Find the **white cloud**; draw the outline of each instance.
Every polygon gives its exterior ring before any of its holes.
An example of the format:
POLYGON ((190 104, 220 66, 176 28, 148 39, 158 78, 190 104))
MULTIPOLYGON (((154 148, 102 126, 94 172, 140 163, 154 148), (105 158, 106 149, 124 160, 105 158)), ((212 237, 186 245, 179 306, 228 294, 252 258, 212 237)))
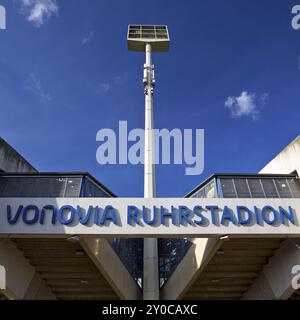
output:
POLYGON ((112 88, 117 86, 121 86, 127 81, 128 77, 128 72, 123 72, 125 73, 116 76, 110 81, 97 83, 96 85, 91 86, 94 92, 102 94, 108 93, 112 88))
POLYGON ((91 30, 87 36, 82 39, 81 43, 83 46, 88 44, 92 39, 94 35, 94 32, 91 30))
POLYGON ((122 84, 126 83, 126 82, 128 79, 128 74, 129 76, 128 72, 123 72, 125 73, 115 76, 114 80, 114 84, 118 85, 122 85, 122 84))
POLYGON ((109 83, 102 83, 98 86, 100 87, 100 91, 103 92, 107 92, 109 91, 111 87, 109 83))
POLYGON ((43 103, 51 101, 51 95, 45 91, 35 73, 31 72, 29 75, 29 77, 27 80, 25 85, 25 89, 28 91, 30 91, 38 95, 43 103))
POLYGON ((21 3, 22 7, 21 12, 27 16, 27 20, 32 23, 37 27, 38 27, 42 26, 45 22, 47 20, 53 15, 57 15, 58 13, 58 6, 56 0, 21 0, 21 3))
POLYGON ((239 97, 235 97, 229 96, 225 102, 225 107, 229 109, 233 118, 250 117, 254 120, 257 120, 259 116, 261 107, 265 104, 269 96, 267 93, 261 94, 263 95, 258 96, 252 93, 248 93, 247 91, 242 91, 239 97))
POLYGON ((266 103, 269 97, 269 94, 267 93, 265 93, 261 95, 260 98, 261 103, 264 104, 266 103))

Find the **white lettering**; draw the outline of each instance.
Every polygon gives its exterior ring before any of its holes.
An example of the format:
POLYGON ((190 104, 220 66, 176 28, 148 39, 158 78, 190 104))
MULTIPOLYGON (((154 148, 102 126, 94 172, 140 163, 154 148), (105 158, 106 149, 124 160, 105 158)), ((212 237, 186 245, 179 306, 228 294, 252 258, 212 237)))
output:
POLYGON ((296 15, 293 18, 291 23, 294 30, 299 30, 300 28, 300 5, 295 5, 292 9, 292 14, 296 15))

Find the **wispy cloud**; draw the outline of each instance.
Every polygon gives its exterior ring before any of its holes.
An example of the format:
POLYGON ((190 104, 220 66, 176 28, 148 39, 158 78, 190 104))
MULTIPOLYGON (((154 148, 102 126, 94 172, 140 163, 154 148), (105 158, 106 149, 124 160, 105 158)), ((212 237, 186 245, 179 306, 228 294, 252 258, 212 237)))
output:
POLYGON ((92 39, 94 35, 94 31, 92 29, 87 36, 82 39, 81 44, 84 46, 88 44, 90 42, 91 42, 92 39))
POLYGON ((269 96, 268 92, 258 96, 253 93, 248 93, 247 91, 243 91, 238 97, 229 96, 225 102, 225 107, 230 111, 233 118, 238 119, 242 117, 249 117, 254 120, 258 120, 261 108, 266 102, 269 96))
POLYGON ((41 84, 40 80, 37 77, 35 73, 31 72, 29 75, 28 79, 26 81, 25 86, 25 90, 30 91, 38 95, 42 102, 45 103, 51 101, 51 95, 45 91, 41 84))
POLYGON ((104 93, 109 91, 111 87, 112 86, 108 83, 101 83, 99 86, 101 92, 105 92, 104 93))
POLYGON ((121 85, 125 83, 128 79, 128 72, 124 72, 123 74, 115 76, 114 80, 114 84, 119 85, 121 85))
POLYGON ((40 27, 41 26, 53 15, 57 15, 58 13, 58 6, 56 0, 20 0, 21 2, 21 12, 27 16, 28 21, 33 23, 36 27, 40 27))
POLYGON ((111 91, 114 91, 118 86, 119 88, 124 84, 125 84, 128 79, 129 72, 125 72, 118 75, 117 75, 110 79, 98 79, 98 81, 92 82, 88 82, 89 87, 94 94, 101 95, 106 94, 111 91))
POLYGON ((116 76, 110 81, 105 82, 101 82, 95 86, 95 91, 98 93, 106 93, 112 89, 113 87, 122 86, 128 79, 129 72, 125 72, 121 74, 116 76))

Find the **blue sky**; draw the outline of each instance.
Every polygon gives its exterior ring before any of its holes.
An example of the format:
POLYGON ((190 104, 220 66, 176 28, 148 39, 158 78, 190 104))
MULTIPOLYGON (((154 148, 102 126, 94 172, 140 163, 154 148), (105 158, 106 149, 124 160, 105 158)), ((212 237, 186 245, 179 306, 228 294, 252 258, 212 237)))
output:
POLYGON ((98 144, 95 139, 97 131, 102 128, 117 128, 119 120, 127 120, 129 128, 144 127, 144 98, 141 80, 144 55, 127 51, 126 36, 128 23, 153 24, 167 24, 171 35, 171 50, 167 53, 154 54, 153 61, 156 67, 157 88, 155 94, 155 127, 160 128, 205 128, 205 170, 201 176, 185 176, 184 165, 157 166, 157 192, 159 197, 181 197, 213 172, 257 172, 287 144, 300 133, 300 32, 291 28, 292 7, 300 1, 274 0, 226 0, 152 1, 152 8, 146 7, 145 1, 129 0, 125 1, 105 0, 0 0, 7 10, 7 30, 0 32, 0 135, 13 146, 40 171, 88 171, 119 196, 143 196, 143 166, 100 166, 96 161, 95 155, 98 144))

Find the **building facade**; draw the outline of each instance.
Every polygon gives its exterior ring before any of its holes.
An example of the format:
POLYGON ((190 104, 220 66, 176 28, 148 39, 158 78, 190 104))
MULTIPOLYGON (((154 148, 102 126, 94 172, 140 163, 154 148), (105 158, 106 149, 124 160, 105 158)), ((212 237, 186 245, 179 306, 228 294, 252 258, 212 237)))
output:
MULTIPOLYGON (((16 237, 0 235, 0 265, 4 267, 6 275, 0 291, 0 299, 21 299, 30 300, 55 299, 141 299, 143 286, 143 238, 102 237, 85 237, 74 235, 62 238, 39 236, 16 237)), ((175 237, 158 239, 160 299, 299 299, 300 291, 291 284, 294 276, 292 271, 294 266, 300 265, 300 238, 285 235, 271 237, 263 234, 259 237, 232 237, 228 236, 204 238, 175 237)), ((214 174, 187 194, 184 198, 215 199, 219 198, 236 199, 293 199, 300 202, 300 184, 299 180, 300 166, 300 136, 293 141, 257 174, 214 174)), ((40 173, 10 146, 0 138, 0 199, 53 198, 116 198, 114 194, 88 173, 40 173)))

